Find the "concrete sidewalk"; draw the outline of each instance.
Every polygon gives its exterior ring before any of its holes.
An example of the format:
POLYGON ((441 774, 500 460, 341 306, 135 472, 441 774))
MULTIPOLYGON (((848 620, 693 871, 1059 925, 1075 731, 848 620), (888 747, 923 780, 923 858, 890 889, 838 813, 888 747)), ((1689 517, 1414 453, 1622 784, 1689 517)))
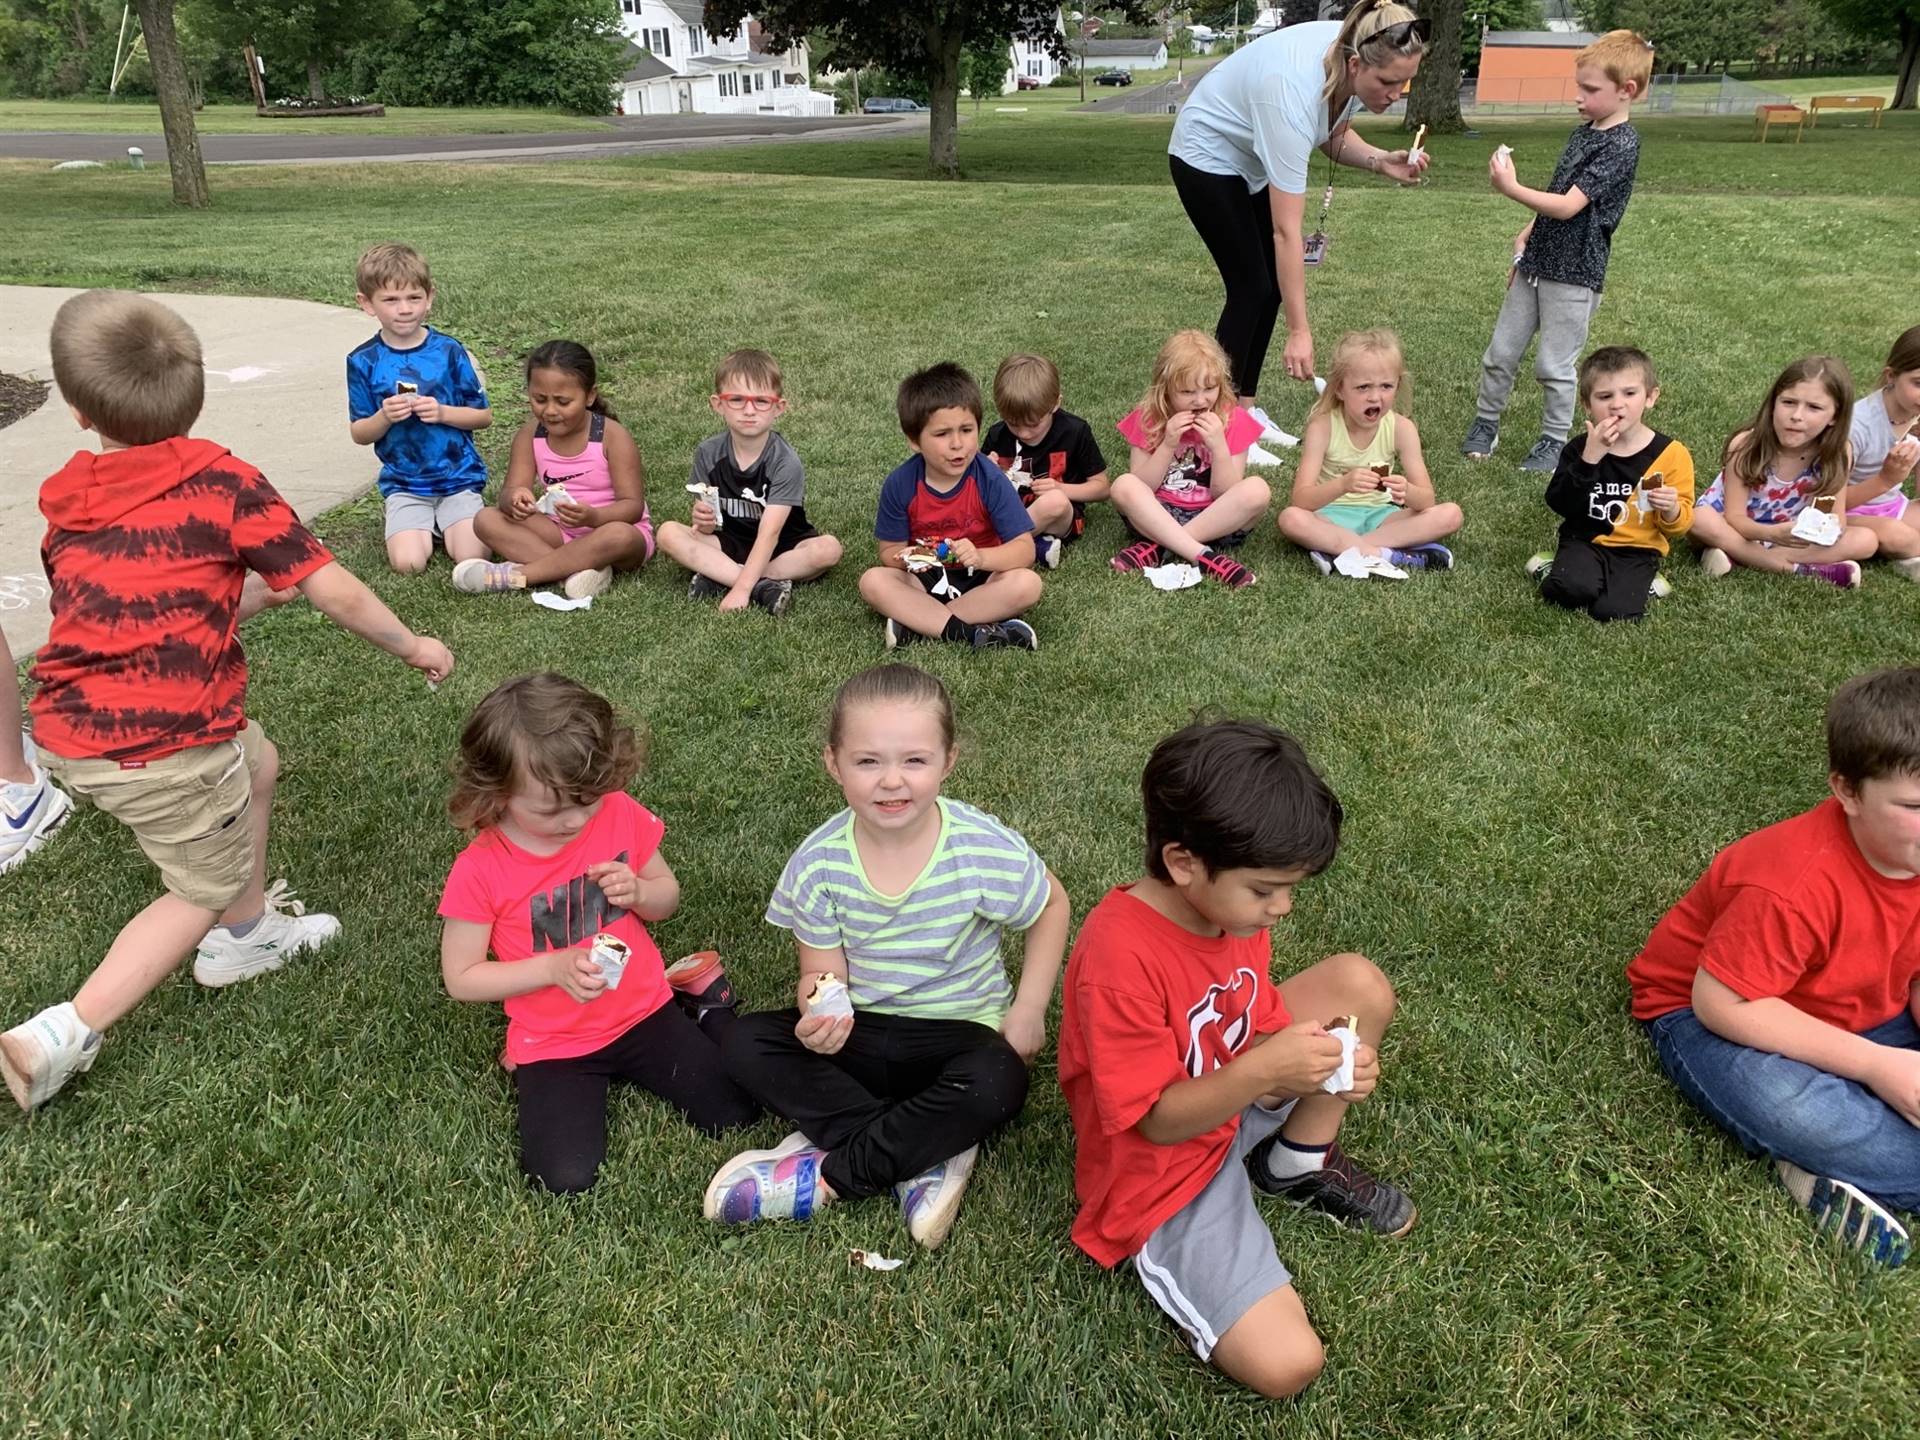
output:
MULTIPOLYGON (((207 370, 206 402, 193 434, 219 443, 260 469, 305 519, 353 497, 370 487, 379 467, 371 448, 354 445, 348 436, 344 357, 375 331, 376 323, 359 312, 294 299, 156 294, 191 323, 201 339, 207 370)), ((37 508, 38 485, 79 449, 96 447, 94 436, 77 428, 55 388, 39 411, 0 431, 0 625, 17 660, 25 659, 46 638, 49 616, 39 550, 46 526, 37 508)), ((52 381, 48 336, 54 312, 77 290, 0 285, 0 371, 52 381)))

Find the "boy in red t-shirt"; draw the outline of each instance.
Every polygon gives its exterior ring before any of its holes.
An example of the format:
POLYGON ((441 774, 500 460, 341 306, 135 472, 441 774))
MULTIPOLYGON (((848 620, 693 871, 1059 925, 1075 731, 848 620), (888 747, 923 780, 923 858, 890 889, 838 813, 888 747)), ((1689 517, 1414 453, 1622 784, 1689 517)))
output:
POLYGON ((1034 525, 1010 480, 978 450, 984 398, 975 379, 961 366, 947 361, 911 375, 898 387, 898 421, 916 453, 883 482, 875 528, 880 563, 864 572, 858 584, 863 599, 884 617, 887 649, 924 638, 988 647, 1038 648, 1034 629, 1020 616, 1039 600, 1044 584, 1032 568, 1035 558, 1034 525))
POLYGON ((1628 969, 1634 1017, 1644 1022, 1663 1068, 1691 1101, 1753 1154, 1771 1157, 1786 1188, 1822 1225, 1890 1267, 1906 1260, 1909 1236, 1887 1209, 1920 1210, 1920 850, 1920 669, 1906 667, 1855 677, 1835 694, 1826 716, 1830 796, 1807 812, 1744 837, 1722 850, 1687 894, 1665 915, 1628 969))
POLYGON ((1394 990, 1379 969, 1358 953, 1332 956, 1276 984, 1272 978, 1269 926, 1290 913, 1293 888, 1333 862, 1343 815, 1339 803, 1291 736, 1256 721, 1217 721, 1192 724, 1157 745, 1143 776, 1147 876, 1110 892, 1086 918, 1068 963, 1058 1065, 1076 1136, 1074 1243, 1105 1267, 1129 1257, 1151 1297, 1178 1323, 1199 1356, 1239 1382, 1275 1399, 1297 1394, 1321 1372, 1324 1353, 1253 1199, 1255 1188, 1359 1230, 1398 1237, 1412 1229, 1417 1212, 1405 1193, 1374 1178, 1340 1150, 1335 1138, 1349 1106, 1371 1094, 1380 1075, 1376 1048, 1395 1011, 1394 990))
POLYGON ((272 600, 247 582, 256 574, 273 593, 297 589, 335 621, 438 682, 452 671, 452 657, 439 641, 416 636, 330 554, 259 472, 211 442, 186 438, 204 396, 204 370, 198 338, 178 315, 146 296, 93 290, 70 299, 57 312, 50 337, 55 380, 78 424, 100 434, 101 453, 79 452, 40 488, 40 508, 50 523, 41 553, 51 588, 52 630, 36 664, 35 741, 46 770, 129 828, 167 889, 128 923, 71 1001, 48 1008, 0 1037, 0 1071, 22 1109, 36 1108, 94 1062, 103 1030, 130 1011, 191 953, 199 983, 223 986, 279 967, 289 956, 338 934, 338 920, 290 906, 283 882, 265 886, 265 851, 278 753, 244 711, 247 664, 237 636, 240 621, 272 600))

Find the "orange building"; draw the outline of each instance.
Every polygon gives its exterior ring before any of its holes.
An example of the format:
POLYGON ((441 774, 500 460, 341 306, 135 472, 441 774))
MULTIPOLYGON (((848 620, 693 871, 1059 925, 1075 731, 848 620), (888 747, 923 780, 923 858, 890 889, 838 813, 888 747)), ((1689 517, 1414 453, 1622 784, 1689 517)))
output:
POLYGON ((1537 106, 1574 103, 1575 96, 1575 56, 1597 38, 1588 32, 1534 31, 1503 31, 1484 34, 1475 102, 1477 106, 1496 104, 1537 106))

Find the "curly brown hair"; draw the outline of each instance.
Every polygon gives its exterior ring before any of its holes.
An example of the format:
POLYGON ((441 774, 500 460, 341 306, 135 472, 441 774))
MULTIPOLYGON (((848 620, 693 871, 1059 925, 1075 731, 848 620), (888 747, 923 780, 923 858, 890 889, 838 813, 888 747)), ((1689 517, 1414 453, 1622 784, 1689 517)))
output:
POLYGON ((479 831, 498 823, 517 785, 528 779, 547 785, 557 795, 583 804, 628 787, 644 758, 642 741, 605 698, 563 675, 550 672, 521 675, 501 683, 477 705, 462 731, 448 811, 453 823, 464 831, 479 831))

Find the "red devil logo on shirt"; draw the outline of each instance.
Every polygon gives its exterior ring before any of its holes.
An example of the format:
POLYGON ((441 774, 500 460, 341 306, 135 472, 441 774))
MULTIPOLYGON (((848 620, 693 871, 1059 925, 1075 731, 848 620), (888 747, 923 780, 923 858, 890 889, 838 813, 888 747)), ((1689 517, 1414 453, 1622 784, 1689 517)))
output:
POLYGON ((1193 1079, 1221 1066, 1245 1045, 1251 1033, 1252 1014, 1258 994, 1259 979, 1255 971, 1244 966, 1237 969, 1230 983, 1210 985, 1203 998, 1187 1011, 1189 1040, 1185 1056, 1185 1069, 1193 1079))

